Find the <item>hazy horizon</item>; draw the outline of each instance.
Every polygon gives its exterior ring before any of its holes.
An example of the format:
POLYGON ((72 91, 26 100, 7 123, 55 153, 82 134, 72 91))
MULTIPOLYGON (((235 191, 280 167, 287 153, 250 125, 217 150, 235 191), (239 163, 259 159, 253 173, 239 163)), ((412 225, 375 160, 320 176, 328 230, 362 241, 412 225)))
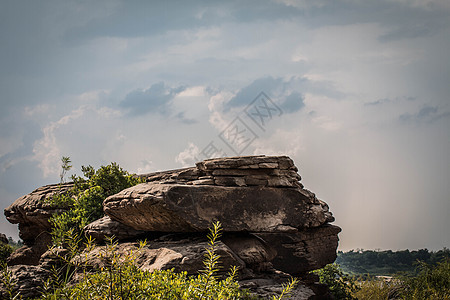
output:
MULTIPOLYGON (((341 229, 339 250, 361 249, 421 249, 438 250, 450 246, 450 92, 450 2, 445 0, 319 1, 268 0, 262 1, 130 1, 67 1, 0 1, 0 102, 0 203, 4 209, 19 197, 43 185, 59 182, 60 156, 70 156, 75 167, 68 173, 81 175, 81 165, 101 166, 113 161, 134 174, 189 166, 211 154, 214 147, 223 155, 288 155, 295 161, 305 187, 327 202, 341 229), (246 137, 231 142, 230 131, 245 128, 246 137)), ((17 239, 17 227, 1 217, 0 232, 17 239)))

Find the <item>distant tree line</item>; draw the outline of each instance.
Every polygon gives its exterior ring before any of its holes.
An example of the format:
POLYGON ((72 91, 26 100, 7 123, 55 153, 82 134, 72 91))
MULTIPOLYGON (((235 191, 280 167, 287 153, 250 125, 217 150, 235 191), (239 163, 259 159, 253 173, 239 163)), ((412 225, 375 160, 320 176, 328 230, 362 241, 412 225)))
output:
POLYGON ((339 251, 336 263, 341 267, 344 272, 356 275, 362 275, 366 274, 375 275, 392 275, 400 272, 404 272, 409 274, 413 274, 417 273, 418 261, 423 262, 429 265, 435 265, 446 258, 450 258, 450 251, 447 247, 435 252, 424 249, 410 251, 410 250, 395 251, 389 250, 384 251, 364 250, 352 250, 348 252, 339 251))

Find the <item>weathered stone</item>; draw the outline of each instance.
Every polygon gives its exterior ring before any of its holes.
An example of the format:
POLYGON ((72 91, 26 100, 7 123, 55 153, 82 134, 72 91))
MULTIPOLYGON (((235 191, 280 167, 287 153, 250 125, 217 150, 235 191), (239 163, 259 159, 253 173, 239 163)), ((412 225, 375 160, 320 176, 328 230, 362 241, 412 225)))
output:
POLYGON ((262 263, 269 262, 276 256, 276 251, 264 242, 265 241, 252 234, 233 234, 227 235, 220 240, 229 247, 233 252, 249 266, 254 266, 262 263))
POLYGON ((282 176, 277 177, 273 176, 267 180, 267 185, 271 187, 295 187, 295 180, 290 180, 289 178, 282 176))
MULTIPOLYGON (((248 279, 238 281, 241 287, 249 290, 253 294, 263 299, 271 299, 280 297, 284 285, 291 279, 290 275, 279 271, 275 271, 267 274, 261 274, 255 278, 248 279)), ((289 295, 289 299, 302 300, 309 300, 314 299, 315 294, 311 287, 307 285, 302 281, 300 280, 294 288, 289 295)))
POLYGON ((214 185, 214 179, 209 179, 209 178, 207 179, 201 179, 190 182, 193 185, 214 185))
POLYGON ((260 163, 258 164, 259 168, 275 169, 279 168, 279 167, 278 163, 260 163))
MULTIPOLYGON (((11 272, 11 279, 13 286, 13 294, 20 293, 21 297, 25 299, 33 299, 41 295, 44 284, 49 277, 51 273, 44 269, 39 266, 21 265, 15 265, 17 266, 8 267, 8 271, 11 272)), ((6 288, 4 284, 3 280, 0 280, 0 299, 9 299, 6 288)), ((4 275, 0 274, 0 278, 4 275)))
POLYGON ((263 239, 265 242, 276 250, 277 256, 271 261, 275 269, 294 275, 321 268, 330 263, 334 262, 336 258, 336 249, 338 245, 338 234, 341 230, 339 227, 331 225, 324 225, 320 227, 307 229, 293 233, 257 233, 256 235, 263 239))
POLYGON ((274 170, 266 169, 217 169, 212 171, 212 175, 216 177, 217 176, 240 176, 259 175, 263 175, 267 174, 271 175, 272 174, 274 170))
POLYGON ((253 176, 247 176, 246 175, 245 180, 246 185, 251 186, 267 186, 267 179, 262 179, 256 178, 253 176))
POLYGON ((106 237, 113 237, 118 240, 128 240, 142 236, 147 232, 133 229, 133 228, 111 219, 109 216, 106 216, 93 222, 84 227, 84 232, 89 236, 90 236, 98 242, 104 241, 106 237))
MULTIPOLYGON (((107 216, 86 226, 84 231, 98 241, 103 241, 105 236, 114 236, 120 240, 115 253, 123 258, 133 251, 137 255, 135 261, 140 268, 152 271, 173 268, 177 271, 185 271, 194 276, 203 266, 204 254, 208 244, 204 236, 213 221, 220 221, 224 230, 222 241, 217 243, 217 252, 221 257, 225 273, 231 264, 240 267, 240 282, 243 287, 247 286, 259 296, 267 297, 280 294, 280 285, 289 278, 289 274, 296 275, 319 268, 335 260, 340 228, 326 223, 335 221, 327 204, 319 199, 299 182, 301 178, 292 160, 285 156, 250 156, 246 157, 218 158, 197 163, 195 167, 137 175, 148 182, 124 190, 104 200, 104 210, 107 216), (146 247, 138 251, 138 243, 132 242, 142 235, 151 240, 146 247)), ((45 186, 19 199, 4 211, 10 223, 19 223, 20 235, 26 245, 12 254, 7 264, 39 264, 39 267, 14 266, 14 278, 25 281, 18 285, 26 295, 32 295, 29 285, 33 284, 38 287, 53 267, 62 267, 61 257, 68 253, 66 249, 54 249, 46 251, 51 238, 48 218, 54 213, 62 213, 64 209, 51 207, 43 201, 55 193, 69 189, 72 184, 45 186), (30 281, 31 276, 37 276, 36 282, 30 281)), ((75 257, 73 261, 98 267, 105 263, 100 254, 106 250, 106 246, 96 246, 92 252, 75 257)), ((293 299, 306 299, 319 295, 316 283, 306 285, 300 283, 293 294, 293 299)), ((72 282, 79 280, 84 274, 76 273, 72 282)))
POLYGON ((4 214, 9 222, 15 224, 19 223, 19 237, 27 244, 33 244, 36 237, 43 232, 50 230, 51 226, 48 220, 54 213, 60 213, 64 211, 64 209, 53 207, 48 203, 43 200, 50 198, 56 193, 62 193, 73 187, 73 183, 67 183, 65 184, 54 184, 41 187, 26 195, 19 198, 12 204, 4 210, 4 214))
POLYGON ((109 197, 104 202, 104 212, 113 219, 129 226, 137 230, 171 232, 184 232, 207 231, 213 221, 220 220, 225 231, 271 232, 281 225, 287 225, 297 228, 320 226, 326 222, 325 213, 313 194, 311 195, 308 191, 296 188, 244 187, 234 187, 173 185, 152 183, 143 183, 127 189, 119 193, 109 197))
POLYGON ((222 186, 240 186, 238 187, 244 186, 246 185, 245 180, 244 178, 240 177, 215 177, 214 181, 215 185, 222 186))
POLYGON ((289 157, 285 156, 263 156, 247 156, 235 157, 223 158, 211 159, 200 162, 195 165, 201 170, 223 169, 232 168, 239 168, 245 166, 251 168, 258 164, 258 168, 277 168, 281 165, 287 169, 294 166, 293 161, 289 157))
POLYGON ((51 235, 47 232, 41 232, 36 238, 30 246, 30 244, 26 244, 20 248, 16 250, 8 257, 7 262, 8 266, 19 265, 38 265, 41 256, 46 250, 47 252, 48 247, 51 243, 51 235))
MULTIPOLYGON (((198 274, 198 271, 204 268, 204 259, 208 242, 203 239, 199 240, 183 240, 168 242, 163 242, 153 241, 141 249, 137 243, 122 243, 117 246, 114 251, 117 256, 124 257, 132 253, 135 257, 134 263, 141 269, 150 271, 174 269, 174 271, 179 272, 185 271, 190 275, 198 274)), ((112 254, 107 252, 108 246, 98 246, 88 253, 83 253, 75 257, 73 260, 82 265, 87 265, 93 268, 98 268, 105 265, 105 258, 112 254)), ((231 266, 236 266, 241 269, 245 269, 245 263, 237 256, 223 243, 219 241, 216 244, 216 254, 220 255, 220 260, 222 268, 221 274, 228 272, 231 266)))

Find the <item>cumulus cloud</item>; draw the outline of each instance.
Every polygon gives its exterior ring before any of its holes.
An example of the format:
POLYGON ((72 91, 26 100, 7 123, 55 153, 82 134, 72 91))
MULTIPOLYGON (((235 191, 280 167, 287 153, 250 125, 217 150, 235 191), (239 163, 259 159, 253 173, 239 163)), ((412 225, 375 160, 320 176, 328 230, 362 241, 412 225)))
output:
POLYGON ((180 164, 184 167, 191 166, 196 162, 198 157, 199 157, 200 150, 194 143, 190 142, 187 148, 182 151, 176 156, 175 161, 180 164))
POLYGON ((87 105, 84 105, 72 111, 67 115, 61 117, 58 121, 52 122, 47 126, 42 129, 43 134, 43 138, 35 142, 33 150, 34 153, 33 160, 38 161, 44 177, 47 177, 54 174, 57 174, 59 170, 59 162, 61 157, 61 153, 59 145, 57 141, 56 135, 56 131, 61 127, 66 125, 73 120, 80 118, 84 114, 87 109, 87 105))
POLYGON ((442 228, 449 228, 448 207, 449 150, 448 129, 449 62, 448 58, 450 35, 449 0, 314 1, 274 0, 168 2, 142 1, 101 1, 95 2, 67 2, 44 1, 38 5, 9 0, 0 11, 0 40, 4 41, 0 58, 0 156, 0 188, 5 206, 18 197, 49 181, 59 163, 60 154, 70 155, 75 162, 98 165, 116 161, 132 172, 144 172, 190 165, 214 148, 234 154, 219 136, 237 116, 253 130, 258 137, 243 153, 288 154, 301 166, 301 175, 330 205, 343 229, 340 246, 344 250, 353 247, 427 247, 448 246, 448 238, 442 228), (284 113, 273 119, 262 129, 246 116, 244 108, 264 91, 284 113), (386 228, 396 233, 389 237, 375 237, 381 215, 386 228), (359 213, 367 207, 374 213, 369 216, 359 213), (396 240, 394 236, 408 236, 408 242, 396 240), (433 217, 433 221, 424 217, 424 212, 433 217), (406 225, 400 228, 399 217, 406 225), (406 212, 396 217, 395 211, 406 212), (419 220, 411 225, 410 219, 419 220))
POLYGON ((239 107, 244 108, 251 104, 262 92, 268 95, 275 104, 281 107, 284 113, 294 113, 304 107, 304 96, 299 91, 295 90, 297 88, 298 81, 308 81, 303 78, 299 80, 295 78, 288 80, 284 80, 281 78, 274 78, 269 76, 267 77, 259 78, 255 80, 250 84, 240 89, 225 105, 225 109, 226 111, 233 107, 239 107))
POLYGON ((150 88, 143 90, 136 90, 129 93, 119 105, 126 110, 129 116, 137 116, 149 113, 166 115, 169 114, 172 101, 177 94, 183 91, 186 87, 180 87, 174 88, 166 87, 164 83, 160 82, 152 85, 150 88))

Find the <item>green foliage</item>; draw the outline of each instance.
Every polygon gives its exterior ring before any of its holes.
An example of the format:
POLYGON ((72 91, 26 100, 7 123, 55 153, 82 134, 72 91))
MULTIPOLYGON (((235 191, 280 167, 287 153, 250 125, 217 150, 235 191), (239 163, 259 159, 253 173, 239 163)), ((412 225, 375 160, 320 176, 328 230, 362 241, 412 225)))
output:
POLYGON ((325 284, 329 287, 331 294, 337 299, 351 299, 349 300, 358 299, 353 296, 353 292, 354 292, 358 289, 356 281, 353 277, 349 275, 344 273, 337 264, 328 264, 323 268, 312 272, 319 276, 319 282, 325 284))
POLYGON ((60 179, 60 183, 64 183, 65 179, 65 176, 68 171, 72 168, 72 165, 70 165, 71 161, 69 157, 65 157, 63 156, 61 160, 61 166, 60 179))
MULTIPOLYGON (((66 237, 65 233, 72 228, 80 232, 84 226, 102 217, 103 213, 102 204, 104 199, 111 195, 118 193, 122 190, 144 181, 132 175, 122 169, 116 163, 112 163, 106 166, 102 166, 96 171, 92 166, 82 167, 82 171, 85 178, 72 176, 74 187, 65 193, 58 193, 46 200, 50 204, 55 207, 68 209, 64 212, 53 216, 49 220, 52 225, 53 231, 52 230, 53 242, 56 245, 63 245, 66 237)), ((70 168, 70 159, 63 157, 63 161, 61 174, 64 175, 64 171, 70 168)))
POLYGON ((20 240, 19 240, 16 242, 12 237, 8 237, 8 243, 13 249, 14 250, 15 250, 23 246, 23 242, 20 240))
POLYGON ((15 249, 9 245, 2 242, 0 242, 0 264, 6 263, 6 260, 10 255, 13 251, 15 249))
POLYGON ((418 261, 422 261, 434 265, 446 257, 450 257, 450 250, 446 248, 435 252, 424 249, 409 251, 411 250, 394 251, 388 250, 384 251, 362 250, 352 250, 348 252, 338 252, 336 263, 340 265, 343 271, 351 274, 358 275, 370 274, 371 275, 392 275, 400 272, 404 272, 412 275, 418 273, 416 272, 415 263, 418 261))
POLYGON ((291 279, 288 283, 283 285, 283 289, 279 296, 273 296, 273 300, 279 300, 283 299, 286 295, 289 295, 298 283, 298 279, 294 278, 291 278, 291 279))
POLYGON ((433 266, 424 262, 420 262, 418 267, 419 271, 417 276, 404 277, 400 277, 403 283, 403 290, 401 294, 403 299, 411 300, 428 299, 432 300, 443 299, 450 299, 450 259, 447 258, 433 266))
POLYGON ((15 300, 22 299, 22 296, 16 291, 15 290, 15 283, 12 277, 12 273, 8 269, 6 263, 2 263, 1 265, 0 263, 0 281, 2 285, 2 289, 0 293, 0 297, 3 299, 8 300, 15 300))
MULTIPOLYGON (((416 264, 417 272, 410 274, 397 275, 393 277, 382 277, 366 276, 357 280, 342 273, 337 265, 328 265, 324 268, 315 272, 319 274, 320 282, 327 284, 332 292, 336 299, 390 299, 421 300, 426 299, 430 300, 445 299, 450 299, 450 259, 444 255, 442 255, 441 261, 431 264, 420 261, 416 264), (340 293, 336 293, 336 290, 340 290, 354 286, 358 287, 347 289, 347 295, 340 293), (347 296, 350 291, 351 296, 347 296)), ((432 253, 429 258, 433 257, 432 253)))
POLYGON ((375 300, 384 299, 388 299, 388 297, 394 290, 398 288, 400 283, 398 280, 394 280, 388 281, 384 279, 375 277, 369 277, 371 278, 361 279, 357 282, 359 288, 353 292, 353 296, 357 299, 375 300))
MULTIPOLYGON (((209 242, 204 261, 204 269, 196 276, 188 276, 186 272, 177 273, 172 270, 155 271, 151 272, 140 269, 136 266, 135 261, 138 253, 131 252, 119 255, 117 249, 117 243, 111 239, 99 257, 104 264, 96 270, 92 270, 84 266, 76 265, 73 253, 77 253, 79 243, 76 242, 77 237, 72 238, 72 251, 60 257, 67 263, 60 268, 46 285, 46 290, 41 299, 49 300, 64 299, 165 299, 230 299, 255 299, 248 291, 240 289, 236 279, 237 268, 233 267, 226 278, 221 279, 216 275, 219 268, 219 257, 216 253, 216 243, 221 231, 220 223, 214 223, 208 236, 209 242), (80 267, 83 271, 83 276, 75 285, 68 284, 70 278, 80 267), (69 274, 66 278, 60 274, 69 274)), ((292 280, 284 290, 282 296, 274 299, 280 299, 294 287, 296 281, 292 280)), ((146 246, 141 241, 139 250, 146 246)))

